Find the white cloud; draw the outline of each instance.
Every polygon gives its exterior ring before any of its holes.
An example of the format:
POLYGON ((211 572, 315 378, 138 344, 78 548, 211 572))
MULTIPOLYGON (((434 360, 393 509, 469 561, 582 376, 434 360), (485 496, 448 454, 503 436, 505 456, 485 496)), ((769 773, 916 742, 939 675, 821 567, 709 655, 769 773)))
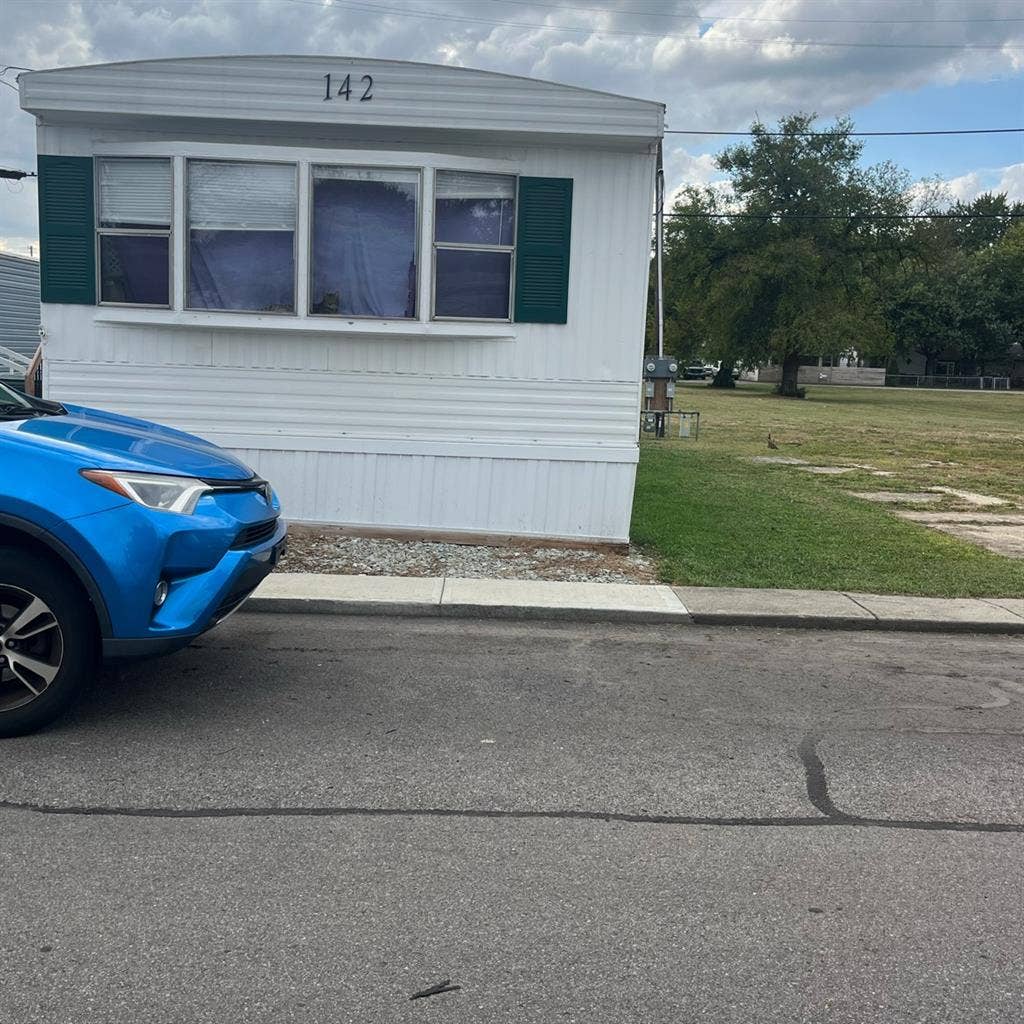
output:
POLYGON ((1003 168, 1000 179, 996 187, 996 191, 1005 192, 1008 199, 1013 202, 1024 202, 1024 162, 1003 168))
POLYGON ((670 208, 687 186, 709 186, 723 192, 728 191, 729 181, 726 175, 716 167, 716 155, 712 153, 693 154, 682 147, 673 148, 670 144, 665 150, 664 161, 667 187, 666 208, 670 208))
POLYGON ((948 179, 936 179, 915 184, 911 193, 924 202, 926 195, 943 205, 957 201, 970 202, 983 193, 1005 193, 1009 202, 1024 202, 1024 162, 1001 167, 980 169, 948 179))
POLYGON ((976 171, 950 179, 944 183, 953 200, 970 201, 986 190, 984 185, 982 172, 976 171))
MULTIPOLYGON (((968 10, 959 4, 897 6, 890 0, 825 5, 815 0, 705 0, 698 20, 692 0, 677 0, 625 10, 612 0, 564 0, 565 5, 450 0, 442 6, 429 0, 352 0, 344 6, 325 0, 182 0, 172 3, 138 0, 6 0, 3 60, 38 68, 104 61, 220 53, 344 53, 472 66, 666 101, 670 128, 744 130, 755 115, 769 121, 794 110, 811 108, 829 119, 894 91, 1016 74, 1024 67, 1024 29, 1018 0, 975 0, 968 10), (807 40, 853 43, 953 43, 993 49, 831 47, 804 45, 807 40), (901 17, 925 23, 892 23, 901 17), (965 17, 961 24, 938 20, 965 17)), ((33 120, 18 109, 16 93, 0 87, 0 166, 32 167, 35 159, 33 120)), ((668 158, 669 186, 715 180, 710 149, 717 140, 696 140, 668 158)), ((27 239, 34 236, 34 204, 0 192, 0 234, 27 239)), ((1021 194, 1020 172, 1007 167, 1006 190, 1021 194)))

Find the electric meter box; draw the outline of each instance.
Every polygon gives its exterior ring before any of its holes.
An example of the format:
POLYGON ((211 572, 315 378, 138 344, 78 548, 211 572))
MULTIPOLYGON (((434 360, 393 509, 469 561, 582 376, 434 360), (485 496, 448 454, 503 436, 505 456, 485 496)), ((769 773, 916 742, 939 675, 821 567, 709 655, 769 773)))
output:
POLYGON ((646 356, 643 363, 643 377, 648 380, 675 380, 679 372, 679 361, 673 357, 666 357, 646 356))

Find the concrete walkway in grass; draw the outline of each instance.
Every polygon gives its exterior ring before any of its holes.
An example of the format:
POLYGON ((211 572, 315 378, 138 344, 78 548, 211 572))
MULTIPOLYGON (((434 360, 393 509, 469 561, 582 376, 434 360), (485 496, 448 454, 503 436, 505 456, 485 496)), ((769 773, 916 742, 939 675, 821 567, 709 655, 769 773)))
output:
POLYGON ((486 579, 356 576, 294 573, 276 573, 267 578, 245 605, 246 611, 537 619, 712 625, 734 625, 836 629, 878 629, 947 632, 1024 633, 1024 599, 979 598, 950 599, 821 591, 744 589, 486 579))

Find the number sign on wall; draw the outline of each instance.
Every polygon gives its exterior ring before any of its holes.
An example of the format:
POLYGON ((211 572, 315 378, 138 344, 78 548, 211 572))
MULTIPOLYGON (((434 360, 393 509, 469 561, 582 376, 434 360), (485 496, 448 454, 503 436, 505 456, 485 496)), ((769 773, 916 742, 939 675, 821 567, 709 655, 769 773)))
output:
POLYGON ((346 101, 350 101, 354 98, 361 102, 373 100, 373 78, 368 73, 360 77, 355 85, 352 81, 352 75, 347 73, 334 92, 334 83, 332 73, 324 74, 325 86, 324 101, 330 101, 342 98, 346 101))

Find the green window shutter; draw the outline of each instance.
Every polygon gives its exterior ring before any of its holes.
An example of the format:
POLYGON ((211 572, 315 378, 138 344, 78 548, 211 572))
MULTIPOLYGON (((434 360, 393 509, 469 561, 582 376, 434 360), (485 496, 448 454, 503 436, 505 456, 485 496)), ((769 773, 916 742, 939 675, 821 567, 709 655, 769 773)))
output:
POLYGON ((95 266, 93 161, 91 157, 42 156, 38 156, 38 186, 40 222, 41 302, 95 305, 95 266))
POLYGON ((521 177, 519 181, 516 250, 516 268, 514 318, 515 322, 565 324, 567 320, 573 179, 521 177))

